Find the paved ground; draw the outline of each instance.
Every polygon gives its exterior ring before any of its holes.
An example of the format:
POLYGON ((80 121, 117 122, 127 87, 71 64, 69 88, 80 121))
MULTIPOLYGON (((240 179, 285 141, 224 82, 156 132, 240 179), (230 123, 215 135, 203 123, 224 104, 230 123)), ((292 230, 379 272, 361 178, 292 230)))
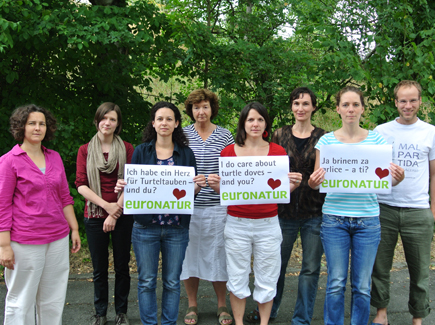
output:
MULTIPOLYGON (((93 288, 90 275, 71 275, 69 283, 63 320, 63 325, 74 325, 89 324, 89 319, 93 312, 93 288)), ((391 325, 411 324, 411 317, 407 308, 409 280, 407 269, 391 272, 391 285, 392 295, 389 310, 389 320, 391 325)), ((199 325, 217 325, 216 312, 217 308, 213 288, 209 282, 201 282, 199 290, 199 325)), ((277 325, 290 323, 291 318, 296 299, 297 277, 288 276, 286 282, 283 301, 278 318, 270 323, 277 325)), ((317 325, 323 324, 323 306, 325 293, 326 275, 321 275, 312 324, 317 325)), ((139 314, 137 299, 137 275, 132 276, 132 288, 129 301, 129 316, 131 325, 141 324, 139 314)), ((182 285, 179 319, 178 324, 182 325, 184 313, 187 307, 187 299, 186 294, 182 285)), ((346 293, 346 314, 345 323, 349 323, 350 287, 348 286, 346 293)), ((5 283, 0 282, 0 306, 4 311, 4 299, 6 292, 5 283)), ((435 271, 431 270, 430 283, 433 300, 435 295, 435 271)), ((424 321, 424 325, 435 325, 435 312, 432 312, 424 321)), ((114 309, 112 304, 108 312, 109 325, 114 325, 114 309)), ((247 312, 255 308, 255 303, 248 297, 247 312)), ((158 297, 161 297, 161 291, 162 282, 158 280, 158 297)), ((110 287, 113 291, 113 276, 110 280, 110 287)), ((435 309, 435 302, 430 301, 431 308, 435 309)), ((3 315, 0 315, 0 322, 3 323, 3 315)), ((372 308, 372 316, 376 310, 372 308)), ((287 270, 292 273, 296 270, 287 270)), ((254 278, 251 277, 251 285, 254 278)))

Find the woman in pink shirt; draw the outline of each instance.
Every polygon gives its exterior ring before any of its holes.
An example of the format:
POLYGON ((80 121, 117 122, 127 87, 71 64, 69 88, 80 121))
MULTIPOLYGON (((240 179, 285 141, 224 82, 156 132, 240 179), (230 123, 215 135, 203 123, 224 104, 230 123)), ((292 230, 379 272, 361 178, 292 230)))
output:
POLYGON ((33 105, 18 107, 10 118, 11 132, 15 139, 22 142, 0 158, 0 264, 5 267, 5 280, 8 290, 6 298, 4 324, 22 325, 35 324, 35 305, 37 324, 61 324, 69 272, 68 235, 72 229, 72 253, 78 252, 81 245, 76 217, 73 208, 73 200, 70 193, 61 157, 58 153, 42 146, 41 142, 51 140, 56 129, 56 120, 47 110, 33 105))

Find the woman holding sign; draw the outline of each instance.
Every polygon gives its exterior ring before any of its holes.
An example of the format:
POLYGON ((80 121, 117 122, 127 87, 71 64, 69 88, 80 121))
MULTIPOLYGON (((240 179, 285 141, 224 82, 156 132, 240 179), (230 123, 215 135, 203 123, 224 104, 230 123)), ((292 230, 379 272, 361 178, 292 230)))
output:
MULTIPOLYGON (((143 324, 157 324, 157 307, 156 286, 160 252, 162 257, 162 270, 163 290, 161 323, 176 325, 180 296, 180 276, 186 249, 189 239, 189 231, 190 215, 184 214, 161 214, 135 214, 132 236, 133 246, 137 261, 138 271, 138 292, 140 315, 143 324)), ((188 141, 181 127, 181 115, 178 109, 174 104, 167 102, 158 102, 152 107, 150 120, 143 133, 143 143, 136 147, 132 160, 132 164, 190 166, 196 168, 195 156, 188 146, 188 141)), ((196 194, 206 185, 205 175, 198 175, 193 177, 196 194)), ((122 190, 127 182, 119 180, 115 191, 122 190)))
MULTIPOLYGON (((344 324, 344 296, 349 264, 349 250, 351 254, 351 276, 352 282, 351 324, 367 324, 369 318, 371 274, 380 238, 379 206, 377 200, 376 194, 364 193, 328 193, 322 209, 323 215, 321 230, 321 238, 327 260, 328 276, 324 312, 324 318, 325 324, 344 324)), ((387 144, 383 137, 377 133, 363 129, 359 125, 361 116, 364 111, 364 98, 362 92, 357 88, 349 86, 342 89, 336 96, 336 108, 342 119, 342 128, 322 136, 316 146, 316 159, 315 170, 310 177, 309 186, 314 189, 319 187, 324 180, 325 170, 320 167, 320 151, 323 145, 338 144, 371 145, 383 145, 387 144)), ((393 180, 393 186, 404 179, 404 170, 391 162, 390 170, 393 180)))
MULTIPOLYGON (((189 231, 189 241, 180 279, 184 280, 184 284, 188 298, 188 307, 184 320, 185 324, 196 324, 198 320, 197 295, 200 279, 212 282, 218 301, 218 315, 220 325, 228 325, 232 323, 232 318, 226 306, 226 282, 228 278, 226 268, 225 248, 223 234, 225 225, 227 208, 220 205, 219 195, 207 185, 195 198, 195 209, 191 219, 189 231)), ((206 89, 197 89, 190 94, 185 102, 186 112, 195 123, 184 128, 185 133, 189 141, 189 147, 193 150, 197 163, 198 173, 206 175, 219 173, 219 157, 222 150, 227 146, 234 143, 231 133, 226 129, 212 123, 212 119, 217 116, 219 108, 217 95, 206 89)))
MULTIPOLYGON (((253 297, 257 302, 262 325, 268 324, 273 301, 276 293, 276 283, 279 276, 281 263, 280 252, 280 247, 282 239, 281 231, 278 219, 278 204, 260 204, 256 205, 233 205, 228 207, 228 214, 224 234, 228 276, 227 288, 230 292, 230 299, 234 318, 236 325, 242 325, 246 302, 246 298, 250 295, 249 278, 252 252, 254 257, 255 287, 253 297)), ((259 103, 254 102, 244 107, 240 114, 237 131, 236 144, 226 147, 221 153, 221 157, 262 156, 283 156, 288 155, 282 146, 267 141, 271 127, 271 123, 266 108, 259 103)), ((299 173, 289 173, 291 191, 298 187, 303 176, 299 173)), ((209 175, 208 183, 216 192, 220 192, 220 177, 216 175, 209 175)))
MULTIPOLYGON (((273 133, 271 141, 284 147, 290 159, 290 167, 292 171, 300 172, 303 176, 301 184, 291 195, 290 204, 278 204, 278 213, 283 239, 281 246, 281 270, 277 285, 277 293, 274 299, 270 319, 277 318, 283 295, 288 262, 290 258, 294 244, 300 234, 303 252, 301 269, 298 279, 297 299, 292 318, 292 324, 307 324, 311 323, 317 291, 321 265, 321 258, 323 254, 323 248, 320 237, 320 228, 322 220, 322 206, 324 202, 325 194, 312 189, 308 185, 308 181, 314 169, 316 154, 315 143, 327 132, 311 124, 311 118, 317 109, 317 97, 308 87, 298 87, 290 94, 291 110, 295 119, 295 125, 288 125, 278 129, 273 133)), ((245 316, 247 321, 253 323, 261 322, 257 309, 245 316)))
POLYGON ((10 130, 15 140, 21 142, 0 158, 0 264, 5 267, 4 273, 7 289, 4 324, 11 325, 23 325, 36 324, 61 324, 69 273, 69 234, 71 228, 72 253, 78 252, 81 245, 78 226, 63 163, 59 153, 44 147, 41 141, 49 141, 55 137, 56 121, 52 114, 45 109, 32 104, 16 108, 10 118, 10 130))
POLYGON ((107 102, 100 105, 95 113, 94 122, 97 132, 89 143, 81 146, 78 151, 77 160, 76 185, 79 193, 85 197, 84 223, 93 266, 94 302, 95 314, 92 318, 92 324, 104 324, 107 320, 106 316, 109 299, 108 272, 109 262, 109 245, 112 241, 115 275, 115 298, 116 324, 127 324, 127 317, 128 297, 130 289, 129 260, 130 262, 131 235, 133 220, 131 216, 122 214, 122 205, 118 204, 118 195, 112 191, 118 179, 123 179, 124 165, 130 163, 134 150, 131 144, 122 140, 119 136, 122 129, 122 116, 119 106, 113 103, 107 102))

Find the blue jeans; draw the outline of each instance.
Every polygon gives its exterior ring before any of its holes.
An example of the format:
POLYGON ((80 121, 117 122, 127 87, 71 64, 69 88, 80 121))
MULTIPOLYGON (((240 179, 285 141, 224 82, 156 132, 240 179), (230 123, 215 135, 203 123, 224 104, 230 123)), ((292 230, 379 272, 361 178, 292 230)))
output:
POLYGON ((303 324, 310 324, 312 318, 320 271, 321 259, 323 252, 323 247, 320 238, 320 229, 322 217, 298 220, 286 219, 279 219, 282 232, 283 240, 281 246, 281 269, 280 276, 277 283, 277 293, 274 300, 270 318, 275 318, 277 317, 283 294, 286 270, 291 254, 293 246, 300 231, 303 253, 302 265, 298 280, 298 291, 296 304, 291 323, 292 325, 303 324))
POLYGON ((157 308, 156 285, 160 251, 162 255, 162 279, 163 283, 162 306, 161 324, 164 325, 170 324, 175 325, 177 320, 179 307, 180 293, 180 276, 186 249, 189 239, 189 235, 188 228, 184 228, 180 226, 164 226, 154 225, 144 226, 136 222, 133 224, 132 240, 133 246, 137 261, 138 271, 138 292, 140 317, 143 324, 148 324, 157 325, 157 308))
POLYGON ((347 279, 349 263, 349 252, 351 252, 351 265, 350 276, 352 292, 351 303, 351 325, 367 324, 369 318, 370 308, 370 300, 371 276, 378 246, 380 241, 380 224, 379 217, 365 217, 357 218, 329 215, 324 214, 321 229, 321 237, 325 252, 327 263, 328 274, 325 303, 324 308, 324 319, 325 325, 336 325, 344 323, 344 297, 347 279))

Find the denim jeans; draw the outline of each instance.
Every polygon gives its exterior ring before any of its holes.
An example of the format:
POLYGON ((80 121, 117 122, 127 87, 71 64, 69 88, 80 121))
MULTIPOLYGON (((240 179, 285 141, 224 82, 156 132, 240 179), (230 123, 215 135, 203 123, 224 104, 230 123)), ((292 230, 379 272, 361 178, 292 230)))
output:
POLYGON ((310 324, 312 318, 320 271, 321 259, 323 252, 323 247, 320 238, 320 229, 322 217, 298 220, 286 219, 279 219, 283 238, 281 246, 281 270, 277 285, 277 293, 274 300, 270 318, 275 318, 277 317, 283 294, 286 270, 291 254, 293 246, 300 231, 303 253, 302 265, 298 280, 298 291, 296 304, 291 323, 293 325, 306 324, 310 324))
POLYGON ((189 239, 189 230, 180 226, 164 226, 154 225, 144 226, 136 222, 133 226, 132 238, 133 246, 137 261, 138 271, 138 293, 140 317, 143 324, 157 325, 157 307, 156 286, 160 251, 162 255, 162 278, 163 284, 162 307, 161 324, 164 325, 170 324, 175 325, 177 320, 179 307, 180 293, 180 276, 186 249, 189 239))
POLYGON ((321 239, 323 244, 327 262, 328 275, 324 311, 324 319, 325 325, 340 325, 344 323, 344 297, 348 272, 349 262, 349 251, 351 254, 351 265, 350 276, 352 292, 351 301, 351 325, 367 324, 369 318, 370 308, 370 298, 371 276, 374 263, 380 239, 380 224, 379 217, 365 217, 357 218, 329 215, 324 214, 321 229, 321 239))
POLYGON ((133 217, 128 215, 123 215, 118 219, 113 231, 105 233, 103 229, 104 218, 84 218, 85 228, 93 266, 94 303, 96 314, 102 316, 106 316, 108 304, 109 289, 108 282, 109 252, 109 244, 111 239, 113 249, 115 276, 115 308, 116 314, 123 313, 127 313, 128 303, 128 299, 130 288, 130 280, 129 267, 131 243, 131 236, 133 221, 133 217))

